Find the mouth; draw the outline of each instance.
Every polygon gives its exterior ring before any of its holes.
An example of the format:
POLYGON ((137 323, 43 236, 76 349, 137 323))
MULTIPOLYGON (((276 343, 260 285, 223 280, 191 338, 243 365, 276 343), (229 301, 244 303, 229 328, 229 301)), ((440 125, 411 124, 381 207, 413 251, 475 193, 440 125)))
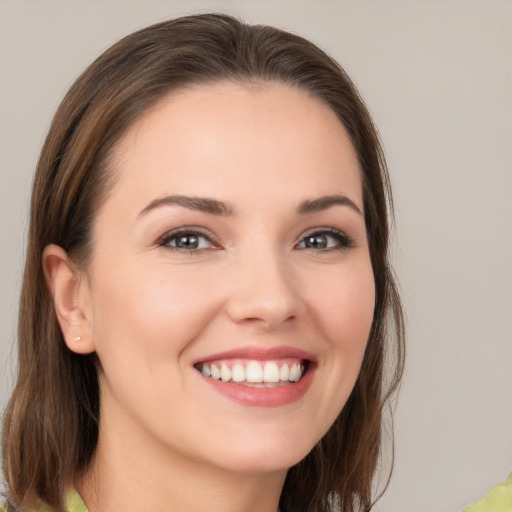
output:
POLYGON ((203 380, 211 389, 227 398, 243 405, 262 407, 278 407, 287 405, 304 397, 313 381, 317 364, 313 355, 301 350, 290 347, 261 348, 255 347, 245 347, 213 355, 194 364, 195 369, 203 380))
POLYGON ((260 388, 273 388, 286 385, 300 381, 309 369, 310 365, 310 361, 305 359, 289 358, 263 361, 247 359, 222 359, 213 361, 197 363, 195 367, 204 377, 227 383, 230 382, 247 387, 260 388))

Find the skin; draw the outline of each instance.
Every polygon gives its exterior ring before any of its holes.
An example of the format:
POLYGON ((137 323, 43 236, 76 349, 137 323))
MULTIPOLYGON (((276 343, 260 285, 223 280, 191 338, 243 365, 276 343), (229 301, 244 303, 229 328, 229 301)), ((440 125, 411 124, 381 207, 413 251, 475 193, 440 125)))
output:
POLYGON ((90 470, 75 483, 91 511, 139 510, 275 512, 287 469, 302 459, 327 431, 343 407, 357 379, 372 321, 375 295, 364 220, 360 170, 354 148, 342 124, 329 108, 306 92, 276 83, 251 84, 223 83, 175 91, 129 128, 115 151, 115 184, 97 214, 93 230, 93 254, 86 273, 73 273, 65 251, 52 245, 44 251, 44 269, 55 298, 56 311, 68 346, 77 353, 97 352, 100 362, 101 418, 98 451, 90 470), (272 348, 280 345, 305 350, 314 357, 314 377, 304 397, 279 407, 247 406, 213 390, 193 364, 217 353, 240 347, 272 348), (155 200, 174 195, 211 198, 229 204, 232 215, 216 215, 172 203, 147 209, 155 200), (175 239, 161 240, 166 234, 185 225, 204 232, 199 248, 188 252, 174 248, 175 239), (332 195, 344 196, 354 204, 334 204, 306 214, 296 212, 301 203, 332 195), (314 232, 328 248, 306 247, 305 239, 314 232), (347 248, 325 228, 341 231, 351 242, 347 248))

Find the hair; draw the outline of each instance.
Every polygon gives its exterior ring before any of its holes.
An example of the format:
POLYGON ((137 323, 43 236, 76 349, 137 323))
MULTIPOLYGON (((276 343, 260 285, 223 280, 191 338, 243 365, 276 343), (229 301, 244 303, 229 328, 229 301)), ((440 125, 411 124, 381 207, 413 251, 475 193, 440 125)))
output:
POLYGON ((386 407, 401 378, 404 360, 404 328, 401 304, 389 260, 389 225, 392 218, 392 203, 388 174, 378 136, 369 114, 354 85, 339 64, 312 43, 296 35, 267 26, 252 26, 226 15, 206 14, 179 18, 154 25, 123 38, 92 63, 70 89, 57 110, 41 152, 33 184, 26 261, 20 302, 18 332, 19 349, 17 382, 4 415, 2 445, 4 474, 10 491, 8 501, 12 507, 24 508, 44 504, 62 512, 64 491, 91 462, 97 444, 99 416, 99 391, 96 355, 78 355, 66 348, 42 269, 42 251, 49 243, 61 246, 79 267, 86 268, 91 249, 91 228, 96 212, 110 189, 113 175, 109 159, 115 146, 129 126, 174 89, 218 82, 279 82, 308 92, 332 109, 346 129, 357 152, 361 170, 365 222, 375 282, 376 296, 373 322, 360 374, 350 397, 332 427, 304 459, 288 471, 280 501, 282 512, 368 511, 372 505, 372 483, 380 459, 386 407))

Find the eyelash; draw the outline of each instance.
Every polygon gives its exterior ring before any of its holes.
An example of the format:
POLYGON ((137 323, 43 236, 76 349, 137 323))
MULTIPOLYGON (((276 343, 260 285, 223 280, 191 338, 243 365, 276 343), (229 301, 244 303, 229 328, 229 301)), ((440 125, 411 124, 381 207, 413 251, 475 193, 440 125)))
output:
POLYGON ((194 236, 206 239, 212 244, 213 248, 218 249, 219 245, 216 243, 211 235, 195 228, 180 228, 180 229, 167 233, 160 238, 157 242, 159 246, 164 247, 170 250, 188 254, 196 254, 204 249, 199 248, 189 249, 172 246, 169 244, 180 237, 194 236))
MULTIPOLYGON (((348 249, 354 247, 354 243, 353 239, 348 236, 343 232, 334 228, 325 227, 321 228, 316 228, 305 234, 299 243, 303 243, 307 238, 311 238, 315 236, 321 235, 325 235, 329 236, 333 238, 337 241, 339 245, 332 247, 323 248, 317 250, 322 251, 341 250, 348 249)), ((307 249, 316 250, 312 248, 304 247, 300 249, 307 249)))
MULTIPOLYGON (((158 246, 167 248, 167 249, 187 254, 197 254, 206 248, 200 248, 188 249, 181 247, 172 246, 170 243, 180 237, 196 236, 207 239, 214 249, 218 249, 221 247, 216 242, 211 235, 195 228, 182 228, 165 234, 157 242, 158 246)), ((329 236, 335 239, 338 245, 331 247, 316 249, 309 247, 299 247, 300 250, 308 249, 310 250, 323 251, 344 250, 354 247, 354 241, 343 232, 337 229, 325 227, 323 228, 316 228, 303 235, 299 243, 295 247, 305 242, 306 239, 316 236, 329 236)))

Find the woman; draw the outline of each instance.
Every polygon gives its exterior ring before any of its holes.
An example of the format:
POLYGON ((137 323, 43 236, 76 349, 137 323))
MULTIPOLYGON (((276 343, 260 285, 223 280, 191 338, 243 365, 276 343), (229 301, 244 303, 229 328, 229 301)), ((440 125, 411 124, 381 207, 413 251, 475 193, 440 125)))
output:
POLYGON ((12 509, 30 510, 42 504, 57 510, 153 510, 286 511, 369 510, 372 504, 371 485, 379 457, 383 408, 400 379, 403 363, 403 323, 400 303, 388 261, 388 180, 379 142, 368 113, 348 77, 338 65, 307 40, 269 27, 249 26, 227 16, 213 14, 187 17, 155 25, 126 37, 102 55, 74 84, 59 108, 42 151, 34 183, 27 260, 20 308, 18 381, 4 417, 3 461, 12 509), (389 356, 395 357, 390 372, 383 364, 389 356))

